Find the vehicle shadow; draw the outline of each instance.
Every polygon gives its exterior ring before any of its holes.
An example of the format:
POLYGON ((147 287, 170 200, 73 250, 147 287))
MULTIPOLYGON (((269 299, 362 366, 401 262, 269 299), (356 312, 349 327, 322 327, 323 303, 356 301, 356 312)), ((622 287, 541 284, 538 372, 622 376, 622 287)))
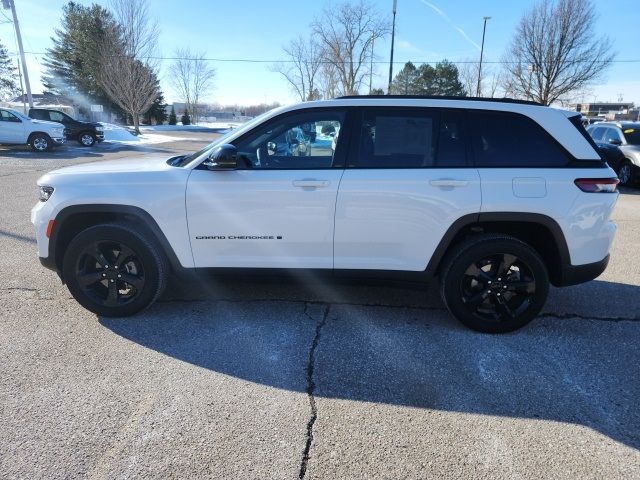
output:
MULTIPOLYGON (((199 286, 201 293, 183 295, 175 289, 168 298, 137 317, 126 319, 99 318, 101 325, 140 345, 201 368, 272 387, 305 393, 310 384, 308 372, 312 372, 315 397, 396 405, 486 416, 545 420, 587 427, 636 449, 640 449, 640 348, 640 321, 574 319, 569 315, 544 314, 519 332, 505 335, 483 335, 466 329, 449 316, 433 290, 334 283, 239 281, 226 280, 199 286), (315 341, 317 346, 313 355, 309 353, 315 341)), ((617 285, 595 280, 596 289, 609 290, 617 285)), ((584 302, 607 302, 603 297, 588 297, 584 302)), ((640 296, 639 286, 626 286, 635 296, 640 296)))

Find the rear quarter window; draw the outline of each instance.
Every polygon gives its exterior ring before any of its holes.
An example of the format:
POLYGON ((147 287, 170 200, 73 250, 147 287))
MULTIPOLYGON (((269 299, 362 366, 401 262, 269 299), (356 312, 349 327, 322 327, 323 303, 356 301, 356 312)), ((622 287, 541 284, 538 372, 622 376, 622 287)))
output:
POLYGON ((469 133, 476 167, 560 167, 568 165, 571 159, 550 134, 534 121, 526 116, 507 112, 473 111, 468 111, 469 133))

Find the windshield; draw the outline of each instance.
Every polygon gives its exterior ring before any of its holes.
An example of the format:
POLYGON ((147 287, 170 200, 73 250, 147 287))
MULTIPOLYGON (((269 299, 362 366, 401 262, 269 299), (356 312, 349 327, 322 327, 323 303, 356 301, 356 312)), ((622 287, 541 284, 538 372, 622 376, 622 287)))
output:
POLYGON ((635 145, 640 145, 640 127, 636 128, 632 128, 623 128, 623 133, 628 144, 635 145))
POLYGON ((31 119, 25 115, 20 112, 16 110, 10 109, 9 111, 15 115, 20 119, 30 121, 31 119))
MULTIPOLYGON (((237 133, 238 129, 230 129, 229 131, 200 150, 192 154, 188 154, 178 158, 177 161, 171 163, 173 166, 180 167, 184 166, 200 157, 210 151, 217 146, 226 143, 228 138, 237 133)), ((270 110, 254 118, 239 128, 243 129, 247 129, 261 122, 264 117, 268 116, 271 111, 270 110)))

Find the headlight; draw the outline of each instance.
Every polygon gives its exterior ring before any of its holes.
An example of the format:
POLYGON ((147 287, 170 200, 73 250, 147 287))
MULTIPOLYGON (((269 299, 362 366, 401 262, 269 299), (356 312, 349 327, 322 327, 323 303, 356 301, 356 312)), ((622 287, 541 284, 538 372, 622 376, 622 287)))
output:
POLYGON ((95 129, 98 132, 103 132, 104 130, 104 128, 100 126, 96 126, 95 129))
POLYGON ((63 135, 64 129, 56 129, 52 130, 53 135, 57 137, 63 135))
POLYGON ((45 202, 50 198, 54 191, 54 187, 48 186, 39 186, 39 199, 41 202, 45 202))

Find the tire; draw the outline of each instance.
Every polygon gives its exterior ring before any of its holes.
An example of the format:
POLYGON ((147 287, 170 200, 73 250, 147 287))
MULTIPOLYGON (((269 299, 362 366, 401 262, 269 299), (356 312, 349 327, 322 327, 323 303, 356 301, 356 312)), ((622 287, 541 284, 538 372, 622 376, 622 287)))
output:
POLYGON ((167 261, 160 248, 152 238, 148 238, 133 227, 125 223, 111 223, 93 226, 82 231, 70 242, 63 260, 62 276, 71 294, 86 309, 98 315, 108 317, 123 317, 133 315, 147 308, 160 297, 166 285, 168 272, 167 261))
POLYGON ((29 144, 32 149, 39 152, 50 151, 53 147, 53 142, 50 137, 46 134, 42 133, 34 133, 29 139, 29 144))
POLYGON ((629 186, 633 184, 635 180, 635 168, 633 164, 628 160, 624 160, 619 169, 617 173, 618 177, 620 181, 620 185, 625 186, 629 186))
POLYGON ((87 147, 91 147, 95 144, 97 140, 95 135, 93 133, 89 132, 81 132, 78 136, 78 142, 83 146, 87 147))
POLYGON ((538 253, 529 245, 513 237, 499 234, 484 234, 475 236, 454 247, 445 258, 441 275, 441 296, 450 313, 467 327, 483 333, 504 333, 514 331, 528 324, 543 309, 549 290, 549 278, 546 266, 538 253))

